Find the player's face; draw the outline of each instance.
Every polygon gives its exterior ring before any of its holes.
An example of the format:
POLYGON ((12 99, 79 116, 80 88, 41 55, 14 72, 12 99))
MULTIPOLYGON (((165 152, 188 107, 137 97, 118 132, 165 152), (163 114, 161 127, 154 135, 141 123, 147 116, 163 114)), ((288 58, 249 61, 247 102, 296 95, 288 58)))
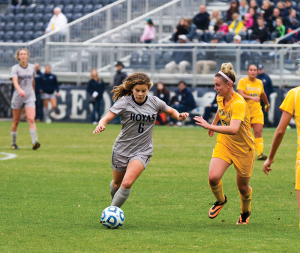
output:
POLYGON ((135 85, 133 89, 132 90, 135 101, 139 103, 143 103, 145 101, 146 97, 147 94, 149 90, 147 85, 135 85))
POLYGON ((18 57, 21 62, 27 62, 28 58, 29 58, 27 52, 25 50, 21 50, 19 53, 18 57))
POLYGON ((230 86, 228 83, 229 82, 224 82, 223 78, 216 76, 218 77, 214 77, 214 82, 215 86, 214 89, 216 90, 217 94, 221 96, 225 96, 227 94, 231 87, 230 86))
POLYGON ((257 67, 253 65, 249 66, 247 73, 250 78, 256 78, 257 74, 257 67))

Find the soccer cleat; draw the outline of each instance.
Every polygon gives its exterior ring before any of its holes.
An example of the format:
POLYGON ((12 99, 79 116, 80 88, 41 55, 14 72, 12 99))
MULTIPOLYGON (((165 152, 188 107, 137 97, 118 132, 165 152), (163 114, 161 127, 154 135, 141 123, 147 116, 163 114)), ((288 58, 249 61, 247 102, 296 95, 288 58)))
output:
POLYGON ((258 156, 257 159, 258 160, 266 160, 267 158, 268 157, 262 154, 258 156))
POLYGON ((247 212, 245 213, 241 213, 241 214, 236 224, 239 225, 243 225, 248 224, 251 213, 252 212, 247 212))
POLYGON ((17 144, 13 144, 12 146, 11 144, 11 149, 14 150, 19 150, 19 146, 18 148, 17 144))
POLYGON ((31 146, 33 146, 33 150, 36 150, 42 145, 38 142, 35 143, 31 146))
POLYGON ((223 203, 219 203, 219 201, 216 201, 212 207, 210 208, 209 213, 209 218, 212 219, 213 219, 218 216, 219 213, 222 208, 227 202, 227 198, 225 195, 225 201, 223 203))

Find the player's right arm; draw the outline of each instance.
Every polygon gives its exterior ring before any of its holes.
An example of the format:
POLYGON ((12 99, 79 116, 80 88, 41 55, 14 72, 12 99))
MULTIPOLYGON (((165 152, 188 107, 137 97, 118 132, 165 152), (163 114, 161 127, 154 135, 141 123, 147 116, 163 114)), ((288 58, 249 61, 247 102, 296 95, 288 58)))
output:
POLYGON ((20 86, 18 82, 18 78, 17 76, 13 76, 12 79, 14 87, 18 92, 21 97, 25 97, 25 92, 20 86))
POLYGON ((98 125, 93 132, 93 134, 98 134, 105 130, 106 125, 118 115, 110 111, 99 121, 98 125))

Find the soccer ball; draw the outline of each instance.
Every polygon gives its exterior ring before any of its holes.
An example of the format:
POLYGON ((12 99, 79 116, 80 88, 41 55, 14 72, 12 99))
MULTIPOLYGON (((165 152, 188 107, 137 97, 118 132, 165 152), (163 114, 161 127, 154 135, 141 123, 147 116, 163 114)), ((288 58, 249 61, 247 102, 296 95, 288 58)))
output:
POLYGON ((124 212, 119 208, 115 206, 110 206, 106 208, 105 208, 102 213, 101 215, 101 219, 100 223, 109 228, 115 229, 123 225, 125 218, 124 212))

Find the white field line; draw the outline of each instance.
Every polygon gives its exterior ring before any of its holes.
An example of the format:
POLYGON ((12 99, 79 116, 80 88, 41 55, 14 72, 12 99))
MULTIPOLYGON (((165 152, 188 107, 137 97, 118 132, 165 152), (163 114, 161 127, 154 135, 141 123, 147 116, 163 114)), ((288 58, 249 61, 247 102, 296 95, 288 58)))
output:
POLYGON ((1 157, 0 160, 5 160, 12 159, 18 156, 15 154, 8 153, 2 152, 0 152, 0 154, 5 155, 5 157, 1 157))

